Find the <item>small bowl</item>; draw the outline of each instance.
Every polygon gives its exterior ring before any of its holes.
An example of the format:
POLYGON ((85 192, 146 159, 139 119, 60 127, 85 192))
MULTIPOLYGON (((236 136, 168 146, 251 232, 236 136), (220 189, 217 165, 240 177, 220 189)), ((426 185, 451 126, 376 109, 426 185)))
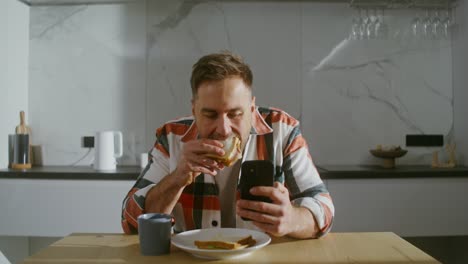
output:
POLYGON ((399 149, 387 151, 375 149, 371 149, 370 152, 373 156, 380 158, 382 158, 384 161, 382 166, 385 168, 394 168, 395 166, 395 159, 404 156, 408 151, 403 149, 399 149))

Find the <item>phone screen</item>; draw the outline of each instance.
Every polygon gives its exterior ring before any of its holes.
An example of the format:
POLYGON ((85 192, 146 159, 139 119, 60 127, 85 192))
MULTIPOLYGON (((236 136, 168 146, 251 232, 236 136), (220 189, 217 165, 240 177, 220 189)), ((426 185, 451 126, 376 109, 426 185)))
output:
POLYGON ((250 161, 243 161, 241 168, 241 177, 239 185, 241 199, 268 202, 272 202, 269 198, 262 196, 257 196, 253 195, 249 192, 252 187, 259 186, 273 186, 274 176, 274 171, 273 164, 268 160, 254 160, 250 161))

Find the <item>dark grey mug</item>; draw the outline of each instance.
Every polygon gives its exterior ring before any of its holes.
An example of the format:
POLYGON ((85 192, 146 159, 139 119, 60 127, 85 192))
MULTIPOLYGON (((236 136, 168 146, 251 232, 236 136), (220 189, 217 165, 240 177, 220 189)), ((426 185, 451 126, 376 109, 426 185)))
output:
POLYGON ((151 213, 147 214, 143 214, 138 217, 138 229, 141 253, 142 255, 153 256, 168 254, 170 253, 171 232, 172 226, 172 218, 169 214, 155 213, 151 213))

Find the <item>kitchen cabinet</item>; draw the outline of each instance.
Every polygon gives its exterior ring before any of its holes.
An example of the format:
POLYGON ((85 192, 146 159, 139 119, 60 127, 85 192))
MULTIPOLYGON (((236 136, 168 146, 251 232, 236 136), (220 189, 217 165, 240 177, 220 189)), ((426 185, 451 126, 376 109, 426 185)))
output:
MULTIPOLYGON (((25 172, 0 171, 0 212, 8 212, 3 214, 0 223, 0 247, 11 260, 20 260, 58 239, 71 233, 122 233, 120 222, 121 204, 127 192, 133 185, 139 170, 137 167, 122 169, 117 173, 97 173, 90 169, 53 167, 45 167, 25 172)), ((438 178, 432 170, 426 178, 420 175, 424 172, 411 173, 411 168, 401 168, 405 177, 394 177, 391 172, 384 174, 375 169, 371 170, 363 168, 341 168, 326 166, 321 169, 326 184, 334 200, 336 215, 332 232, 359 232, 390 231, 406 237, 453 236, 468 235, 468 202, 466 191, 468 187, 468 178, 457 174, 452 177, 443 172, 438 178), (373 170, 375 178, 367 177, 373 170)))
POLYGON ((122 233, 120 222, 121 205, 125 196, 134 183, 134 180, 62 180, 32 179, 0 179, 0 211, 5 212, 0 223, 0 236, 18 236, 61 237, 75 232, 91 232, 122 233))
POLYGON ((3 213, 0 222, 0 249, 12 263, 18 263, 28 256, 33 254, 64 236, 74 232, 93 232, 122 233, 120 222, 121 203, 126 194, 133 184, 140 171, 140 167, 120 167, 114 172, 98 172, 89 167, 34 167, 30 170, 24 171, 17 171, 5 169, 0 170, 0 209, 3 213))
POLYGON ((404 237, 423 236, 445 236, 468 235, 468 210, 468 201, 467 197, 468 178, 442 177, 438 178, 370 179, 335 179, 325 180, 334 201, 336 214, 333 228, 333 232, 357 232, 390 231, 404 237))
MULTIPOLYGON (((391 231, 401 236, 437 236, 468 235, 468 210, 468 201, 466 191, 468 187, 468 178, 459 176, 396 178, 340 178, 329 171, 329 177, 324 180, 334 200, 336 215, 332 231, 341 232, 391 231)), ((74 232, 98 232, 121 233, 120 219, 121 205, 123 199, 134 183, 135 179, 115 178, 110 174, 108 179, 101 178, 92 180, 48 178, 34 179, 34 173, 26 178, 0 178, 0 211, 9 213, 3 215, 0 224, 0 236, 22 236, 61 237, 74 232)))

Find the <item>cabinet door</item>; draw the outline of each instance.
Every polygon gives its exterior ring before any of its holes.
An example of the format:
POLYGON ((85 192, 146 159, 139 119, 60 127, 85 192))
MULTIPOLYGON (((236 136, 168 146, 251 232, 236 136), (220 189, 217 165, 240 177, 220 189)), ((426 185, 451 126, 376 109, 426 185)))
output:
POLYGON ((336 211, 333 232, 390 231, 402 236, 427 236, 450 235, 468 235, 468 178, 413 178, 411 179, 362 179, 328 180, 327 185, 334 201, 336 211))
POLYGON ((0 236, 54 236, 61 237, 73 233, 123 233, 120 223, 121 206, 123 199, 135 181, 91 180, 41 180, 19 179, 0 179, 0 210, 1 214, 0 229, 0 236))

